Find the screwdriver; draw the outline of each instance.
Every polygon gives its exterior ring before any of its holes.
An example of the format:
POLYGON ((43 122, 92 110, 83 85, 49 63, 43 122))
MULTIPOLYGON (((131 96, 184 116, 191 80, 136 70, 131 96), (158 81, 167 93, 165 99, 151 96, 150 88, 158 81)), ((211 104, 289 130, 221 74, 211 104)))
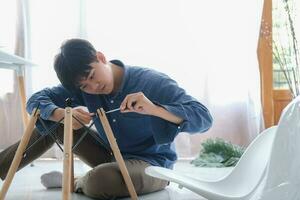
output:
MULTIPOLYGON (((119 109, 121 108, 118 108, 104 112, 107 114, 121 110, 119 109)), ((133 101, 132 106, 135 106, 136 102, 134 102, 133 101)), ((94 112, 93 114, 95 114, 94 112)))
POLYGON ((111 110, 105 112, 106 114, 118 111, 121 109, 119 108, 111 110))

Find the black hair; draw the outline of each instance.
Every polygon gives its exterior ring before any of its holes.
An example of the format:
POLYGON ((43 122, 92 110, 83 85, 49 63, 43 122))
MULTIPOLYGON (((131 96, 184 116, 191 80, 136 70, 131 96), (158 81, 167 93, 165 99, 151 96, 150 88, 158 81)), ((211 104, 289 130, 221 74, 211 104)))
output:
POLYGON ((90 42, 86 40, 82 39, 69 39, 62 44, 60 48, 60 52, 55 56, 54 63, 54 68, 56 72, 58 78, 63 86, 68 90, 74 91, 74 90, 78 89, 78 83, 82 78, 86 78, 89 74, 91 69, 90 63, 97 62, 97 52, 90 42))

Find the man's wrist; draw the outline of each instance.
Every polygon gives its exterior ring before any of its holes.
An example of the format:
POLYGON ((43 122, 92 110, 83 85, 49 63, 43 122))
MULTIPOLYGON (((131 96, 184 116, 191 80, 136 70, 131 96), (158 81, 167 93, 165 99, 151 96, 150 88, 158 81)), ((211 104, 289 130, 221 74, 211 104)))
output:
POLYGON ((161 117, 161 114, 164 109, 164 108, 155 104, 154 103, 154 107, 153 110, 152 115, 157 117, 161 117))
POLYGON ((182 123, 183 119, 173 114, 164 108, 164 107, 157 105, 156 104, 154 109, 153 110, 153 114, 151 115, 158 117, 159 117, 173 123, 178 124, 182 123))
POLYGON ((53 121, 57 121, 56 122, 60 120, 64 117, 64 112, 65 112, 63 108, 56 108, 52 113, 51 118, 50 116, 49 120, 53 121))

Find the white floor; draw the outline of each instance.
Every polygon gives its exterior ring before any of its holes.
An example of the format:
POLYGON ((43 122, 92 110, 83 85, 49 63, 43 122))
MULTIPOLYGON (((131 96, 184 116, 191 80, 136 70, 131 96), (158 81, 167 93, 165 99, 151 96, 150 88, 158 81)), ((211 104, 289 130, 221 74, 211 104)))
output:
MULTIPOLYGON (((26 167, 16 174, 9 190, 6 197, 7 200, 48 200, 52 200, 61 199, 61 190, 57 189, 53 190, 47 190, 42 186, 40 182, 40 178, 41 174, 54 170, 62 171, 62 162, 53 160, 39 160, 34 162, 34 166, 28 166, 26 167)), ((171 183, 165 190, 158 192, 138 197, 141 200, 148 200, 152 199, 163 200, 206 200, 206 199, 184 188, 180 189, 177 184, 171 183)), ((176 164, 174 170, 182 171, 189 175, 195 177, 208 178, 214 177, 214 178, 223 176, 229 172, 230 172, 231 168, 218 169, 204 168, 197 168, 191 165, 185 161, 181 161, 176 164)), ((75 161, 75 174, 83 174, 90 169, 85 165, 80 161, 75 161)), ((72 200, 85 200, 92 199, 83 195, 77 194, 73 194, 72 200)), ((2 182, 0 182, 0 187, 2 186, 2 182)), ((125 198, 124 200, 129 200, 129 198, 125 198)))

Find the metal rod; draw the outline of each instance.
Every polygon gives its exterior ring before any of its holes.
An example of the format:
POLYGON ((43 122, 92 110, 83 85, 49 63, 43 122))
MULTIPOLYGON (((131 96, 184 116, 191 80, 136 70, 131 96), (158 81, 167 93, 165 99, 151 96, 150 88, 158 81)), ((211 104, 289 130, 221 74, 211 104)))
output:
POLYGON ((58 144, 57 139, 52 133, 53 130, 50 132, 47 126, 41 118, 38 118, 38 119, 42 125, 46 130, 48 130, 49 135, 52 139, 58 146, 63 153, 63 150, 59 143, 58 144))
MULTIPOLYGON (((93 124, 94 126, 95 121, 91 124, 89 128, 85 126, 86 125, 82 123, 77 117, 73 116, 73 118, 81 124, 86 131, 88 131, 89 134, 98 142, 107 150, 110 152, 111 152, 111 148, 104 142, 103 142, 101 138, 96 135, 91 131, 89 130, 92 128, 90 128, 93 124)), ((75 148, 74 146, 73 149, 75 148)))
POLYGON ((118 111, 120 110, 120 108, 116 108, 118 109, 115 109, 105 112, 106 114, 118 111))

